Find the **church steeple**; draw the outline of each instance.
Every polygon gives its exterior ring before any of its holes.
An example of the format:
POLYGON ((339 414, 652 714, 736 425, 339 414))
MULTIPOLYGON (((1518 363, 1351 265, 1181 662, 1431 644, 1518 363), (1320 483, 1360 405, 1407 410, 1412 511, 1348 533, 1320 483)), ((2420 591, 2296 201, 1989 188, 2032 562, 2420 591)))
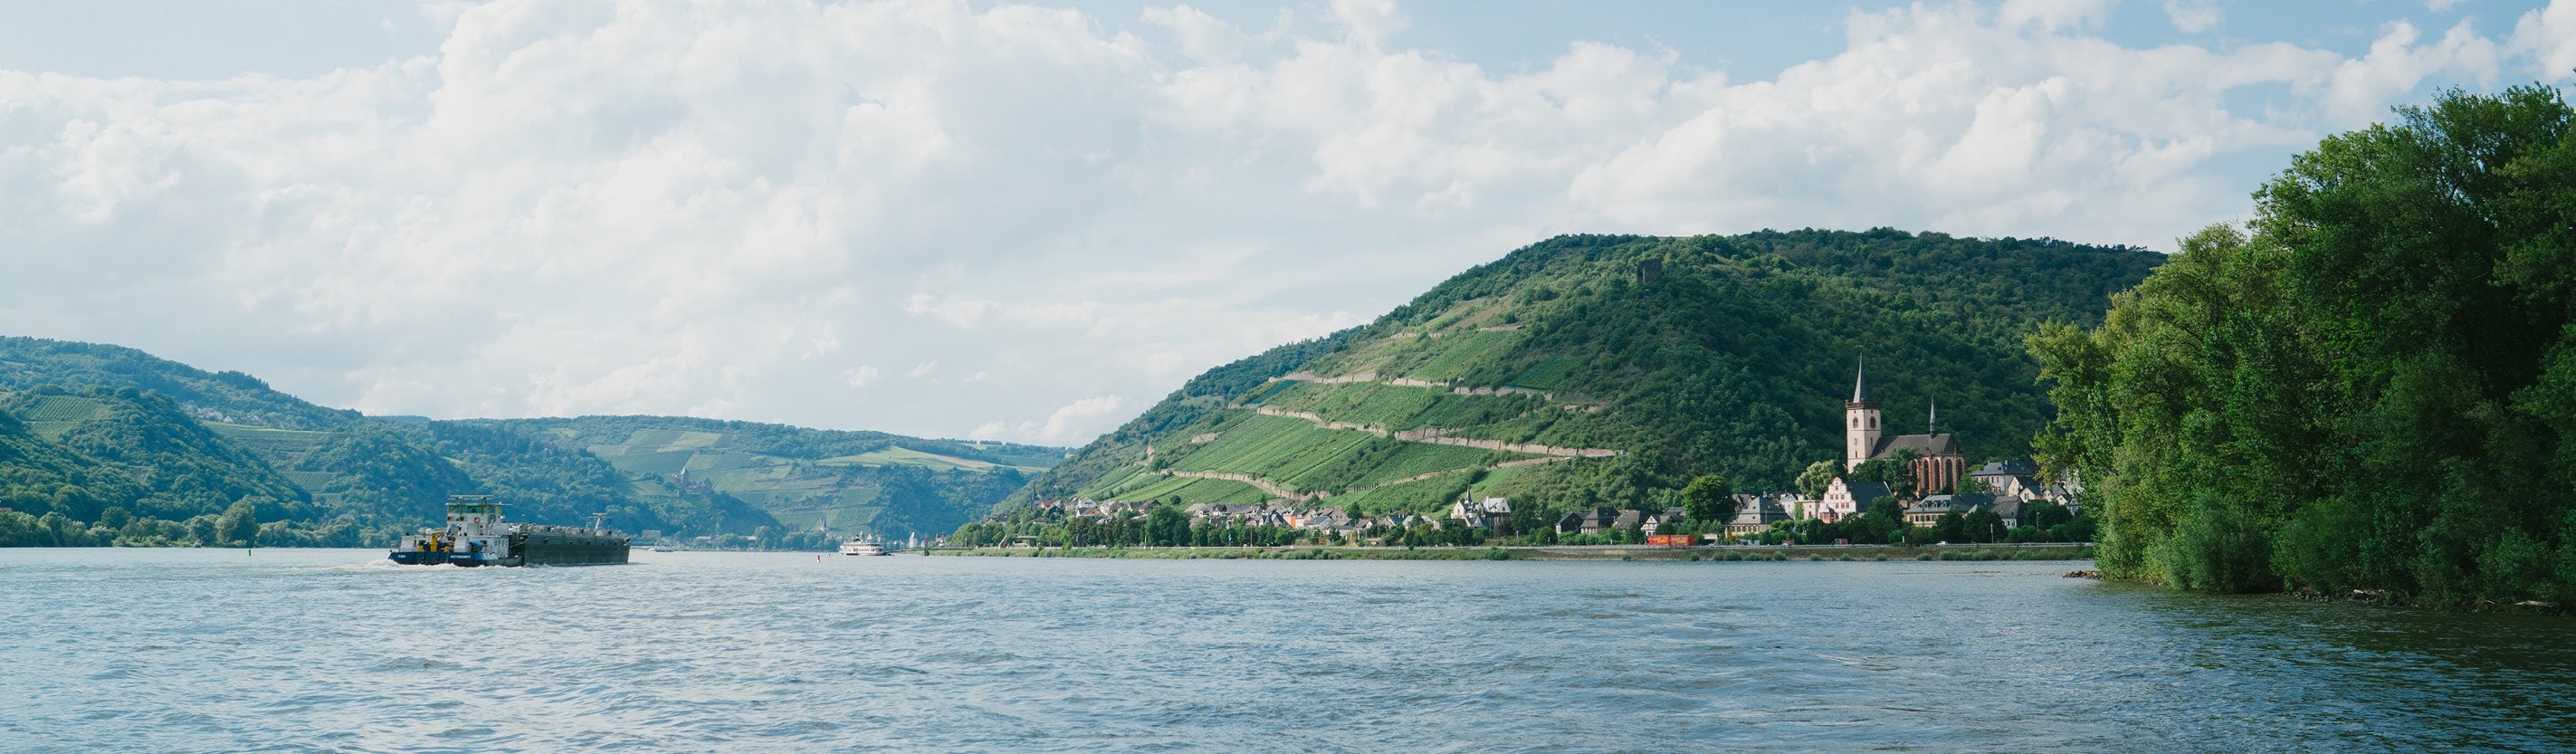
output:
POLYGON ((1937 434, 1937 398, 1930 399, 1930 410, 1927 417, 1927 434, 1937 434))
POLYGON ((1877 454, 1881 430, 1881 417, 1880 406, 1869 398, 1865 376, 1865 360, 1857 363, 1854 389, 1851 400, 1846 403, 1846 470, 1853 468, 1877 454))

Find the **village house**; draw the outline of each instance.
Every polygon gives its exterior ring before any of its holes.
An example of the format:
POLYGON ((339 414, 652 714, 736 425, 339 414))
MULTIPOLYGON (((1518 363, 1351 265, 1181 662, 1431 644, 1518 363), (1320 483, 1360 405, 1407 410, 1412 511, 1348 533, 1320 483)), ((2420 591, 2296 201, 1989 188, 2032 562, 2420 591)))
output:
POLYGON ((1728 537, 1741 537, 1755 535, 1768 530, 1776 523, 1789 520, 1792 514, 1779 496, 1741 494, 1735 496, 1737 503, 1736 514, 1726 525, 1724 532, 1728 537))
POLYGON ((1955 512, 1964 515, 1991 508, 1995 499, 1994 495, 1987 493, 1959 493, 1928 496, 1906 508, 1904 516, 1909 526, 1928 527, 1935 525, 1944 514, 1955 512))
POLYGON ((1871 502, 1879 498, 1892 496, 1892 492, 1887 484, 1880 482, 1855 482, 1842 478, 1836 478, 1831 483, 1826 492, 1812 508, 1812 518, 1827 523, 1833 523, 1865 511, 1871 502))
MULTIPOLYGON (((1597 535, 1619 527, 1623 514, 1637 514, 1637 511, 1625 511, 1604 507, 1597 507, 1587 511, 1568 514, 1574 518, 1574 527, 1569 530, 1560 522, 1560 533, 1579 533, 1589 535, 1597 535)), ((1631 524, 1638 522, 1631 520, 1631 524)))
POLYGON ((2027 461, 1991 461, 1970 474, 1970 479, 1984 487, 1986 491, 2002 497, 2033 498, 2039 493, 2033 482, 2037 475, 2037 469, 2027 461))
POLYGON ((1511 508, 1507 499, 1502 497, 1488 497, 1480 500, 1462 499, 1454 503, 1447 518, 1463 522, 1469 526, 1491 530, 1497 529, 1510 520, 1511 508))

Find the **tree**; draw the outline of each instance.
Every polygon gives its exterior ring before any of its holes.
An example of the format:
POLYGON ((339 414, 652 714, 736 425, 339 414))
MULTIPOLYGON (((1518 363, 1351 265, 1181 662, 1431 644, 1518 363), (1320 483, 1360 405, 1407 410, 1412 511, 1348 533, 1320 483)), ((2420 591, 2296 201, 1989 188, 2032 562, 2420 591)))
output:
POLYGON ((1965 517, 1955 509, 1942 514, 1930 529, 1930 535, 1936 541, 1947 543, 1963 543, 1969 541, 1965 525, 1965 517))
POLYGON ((2043 531, 2055 526, 2070 522, 2073 516, 2065 507, 2055 502, 2041 500, 2030 502, 2025 508, 2022 523, 2043 531))
POLYGON ((1818 461, 1810 465, 1795 478, 1795 485, 1803 497, 1810 500, 1819 499, 1825 495, 1833 480, 1844 472, 1844 465, 1839 461, 1818 461))
POLYGON ((2081 471, 2086 515, 2048 528, 2051 537, 2083 537, 2100 516, 2099 565, 2106 576, 2219 592, 2380 589, 2444 604, 2576 599, 2576 355, 2576 113, 2553 88, 2533 84, 2488 97, 2448 91, 2429 106, 2400 108, 2395 122, 2327 138, 2261 187, 2254 221, 2242 228, 2216 225, 2184 239, 2179 253, 2115 303, 2099 328, 2046 327, 2026 341, 2042 367, 2058 417, 2035 441, 2045 469, 2081 471))
POLYGON ((1175 504, 1154 505, 1148 513, 1145 529, 1145 545, 1150 546, 1182 546, 1188 544, 1188 516, 1175 504))
POLYGON ((120 506, 112 506, 105 509, 101 514, 97 522, 101 526, 114 530, 120 530, 133 521, 133 518, 127 510, 120 506))
POLYGON ((1712 474, 1697 477, 1684 487, 1681 494, 1685 514, 1692 521, 1704 524, 1714 523, 1721 526, 1734 517, 1737 506, 1730 481, 1725 476, 1712 474))
POLYGON ((1862 530, 1857 540, 1873 543, 1894 543, 1911 527, 1905 520, 1903 503, 1896 496, 1882 496, 1871 501, 1864 515, 1859 518, 1858 527, 1862 530))
POLYGON ((1962 532, 1968 541, 1982 543, 2002 541, 2007 534, 2000 515, 1990 510, 1982 509, 1963 515, 1962 532))
POLYGON ((256 495, 236 500, 218 519, 216 529, 224 543, 251 544, 257 533, 256 512, 261 503, 274 503, 256 495))

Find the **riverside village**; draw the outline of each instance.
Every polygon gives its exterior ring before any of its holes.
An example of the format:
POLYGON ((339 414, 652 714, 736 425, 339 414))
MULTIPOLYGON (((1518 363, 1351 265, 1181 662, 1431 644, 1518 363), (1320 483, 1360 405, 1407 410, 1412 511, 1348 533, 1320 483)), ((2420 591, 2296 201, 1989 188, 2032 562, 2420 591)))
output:
POLYGON ((1939 431, 1937 402, 1926 416, 1923 434, 1888 435, 1880 402, 1872 399, 1865 362, 1856 365, 1852 394, 1843 403, 1844 458, 1816 462, 1799 475, 1796 489, 1738 493, 1717 477, 1703 477, 1682 492, 1683 504, 1653 509, 1598 507, 1553 512, 1502 497, 1463 496, 1437 512, 1371 512, 1284 498, 1237 505, 1161 500, 1046 499, 1037 501, 1011 522, 970 523, 946 544, 979 547, 1185 546, 1190 547, 1568 545, 1635 545, 1667 547, 1722 545, 1932 545, 2090 542, 2097 527, 2078 502, 2080 482, 2070 473, 2044 479, 2037 465, 2024 458, 1989 460, 1971 469, 1958 437, 1939 431))

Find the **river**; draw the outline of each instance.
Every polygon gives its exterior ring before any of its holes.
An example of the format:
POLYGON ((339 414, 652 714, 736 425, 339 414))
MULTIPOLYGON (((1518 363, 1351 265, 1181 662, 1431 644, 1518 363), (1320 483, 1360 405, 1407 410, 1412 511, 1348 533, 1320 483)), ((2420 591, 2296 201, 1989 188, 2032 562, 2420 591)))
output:
POLYGON ((2056 751, 2139 752, 2568 751, 2576 739, 2576 620, 2541 616, 2450 614, 2279 598, 2189 595, 2059 576, 2090 564, 1942 562, 1625 563, 995 559, 640 552, 624 567, 499 569, 392 566, 371 550, 0 550, 0 592, 9 608, 0 643, 0 752, 38 752, 1609 751, 2056 751))

